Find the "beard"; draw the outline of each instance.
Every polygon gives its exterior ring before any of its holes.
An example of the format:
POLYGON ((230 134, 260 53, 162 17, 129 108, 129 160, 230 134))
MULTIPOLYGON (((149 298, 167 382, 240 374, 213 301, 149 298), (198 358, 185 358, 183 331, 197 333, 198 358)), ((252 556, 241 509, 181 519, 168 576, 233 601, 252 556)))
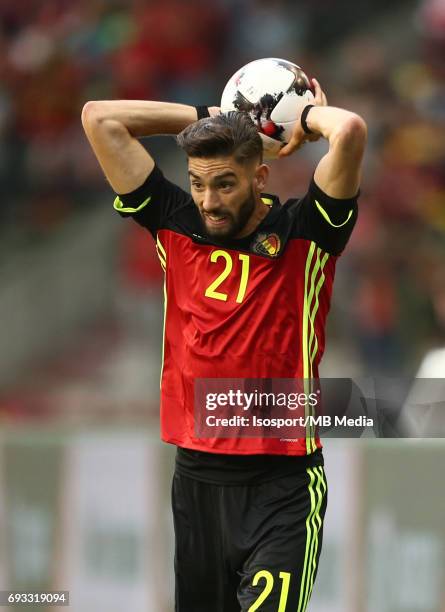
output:
POLYGON ((239 208, 236 214, 229 210, 223 207, 211 213, 218 216, 224 216, 226 221, 221 227, 214 226, 206 219, 206 215, 200 210, 201 221, 203 226, 204 232, 207 236, 215 239, 226 240, 235 238, 245 227, 251 216, 256 206, 256 200, 252 187, 249 194, 239 208))

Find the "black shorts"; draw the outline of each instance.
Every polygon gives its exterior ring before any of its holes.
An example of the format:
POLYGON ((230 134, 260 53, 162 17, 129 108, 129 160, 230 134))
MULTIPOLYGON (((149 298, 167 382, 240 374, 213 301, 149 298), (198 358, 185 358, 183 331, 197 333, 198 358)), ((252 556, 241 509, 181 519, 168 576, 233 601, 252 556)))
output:
POLYGON ((172 499, 176 544, 175 552, 176 612, 304 612, 309 601, 317 571, 322 542, 323 523, 327 502, 327 485, 323 467, 319 465, 263 483, 233 486, 207 483, 185 476, 176 470, 173 481, 172 499))

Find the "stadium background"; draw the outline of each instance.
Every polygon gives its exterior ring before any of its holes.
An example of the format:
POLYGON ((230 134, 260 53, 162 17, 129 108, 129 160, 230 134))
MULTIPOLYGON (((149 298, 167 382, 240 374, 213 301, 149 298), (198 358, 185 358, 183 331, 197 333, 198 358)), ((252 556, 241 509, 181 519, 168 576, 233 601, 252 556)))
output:
MULTIPOLYGON (((164 99, 196 104, 216 104, 225 81, 242 64, 259 57, 276 56, 294 60, 319 79, 331 104, 356 110, 367 119, 369 130, 359 221, 347 251, 339 264, 323 376, 415 376, 422 365, 422 375, 445 377, 445 175, 445 3, 441 0, 301 2, 246 0, 183 1, 103 0, 1 0, 0 5, 0 385, 0 589, 70 589, 72 611, 165 612, 172 609, 172 529, 168 499, 174 450, 158 441, 158 380, 162 329, 161 274, 149 240, 139 228, 116 217, 112 210, 112 195, 86 142, 80 123, 80 111, 86 100, 113 98, 164 99)), ((438 439, 427 441, 328 440, 326 452, 330 497, 323 556, 311 612, 445 612, 444 444, 438 439)), ((302 194, 325 145, 316 143, 289 159, 274 163, 270 188, 283 198, 302 194)), ((184 160, 171 139, 157 138, 149 146, 168 177, 185 185, 184 160)))

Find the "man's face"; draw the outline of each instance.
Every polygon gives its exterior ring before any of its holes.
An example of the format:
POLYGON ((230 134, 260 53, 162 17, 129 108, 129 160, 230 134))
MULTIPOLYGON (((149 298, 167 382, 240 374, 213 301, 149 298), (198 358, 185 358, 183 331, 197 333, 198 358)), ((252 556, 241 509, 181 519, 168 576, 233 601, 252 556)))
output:
POLYGON ((192 197, 199 210, 207 235, 215 238, 226 239, 237 237, 246 227, 251 219, 257 205, 256 189, 258 185, 257 176, 258 165, 254 162, 244 165, 237 163, 233 157, 205 158, 196 158, 189 158, 189 172, 192 197))

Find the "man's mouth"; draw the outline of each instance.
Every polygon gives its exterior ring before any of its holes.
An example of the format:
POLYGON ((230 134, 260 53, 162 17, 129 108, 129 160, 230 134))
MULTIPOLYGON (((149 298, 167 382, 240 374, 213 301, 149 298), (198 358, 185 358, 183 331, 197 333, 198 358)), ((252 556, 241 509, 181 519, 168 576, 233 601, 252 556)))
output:
POLYGON ((205 219, 211 223, 213 225, 222 225, 227 222, 228 217, 224 215, 213 215, 206 213, 205 214, 205 219))

